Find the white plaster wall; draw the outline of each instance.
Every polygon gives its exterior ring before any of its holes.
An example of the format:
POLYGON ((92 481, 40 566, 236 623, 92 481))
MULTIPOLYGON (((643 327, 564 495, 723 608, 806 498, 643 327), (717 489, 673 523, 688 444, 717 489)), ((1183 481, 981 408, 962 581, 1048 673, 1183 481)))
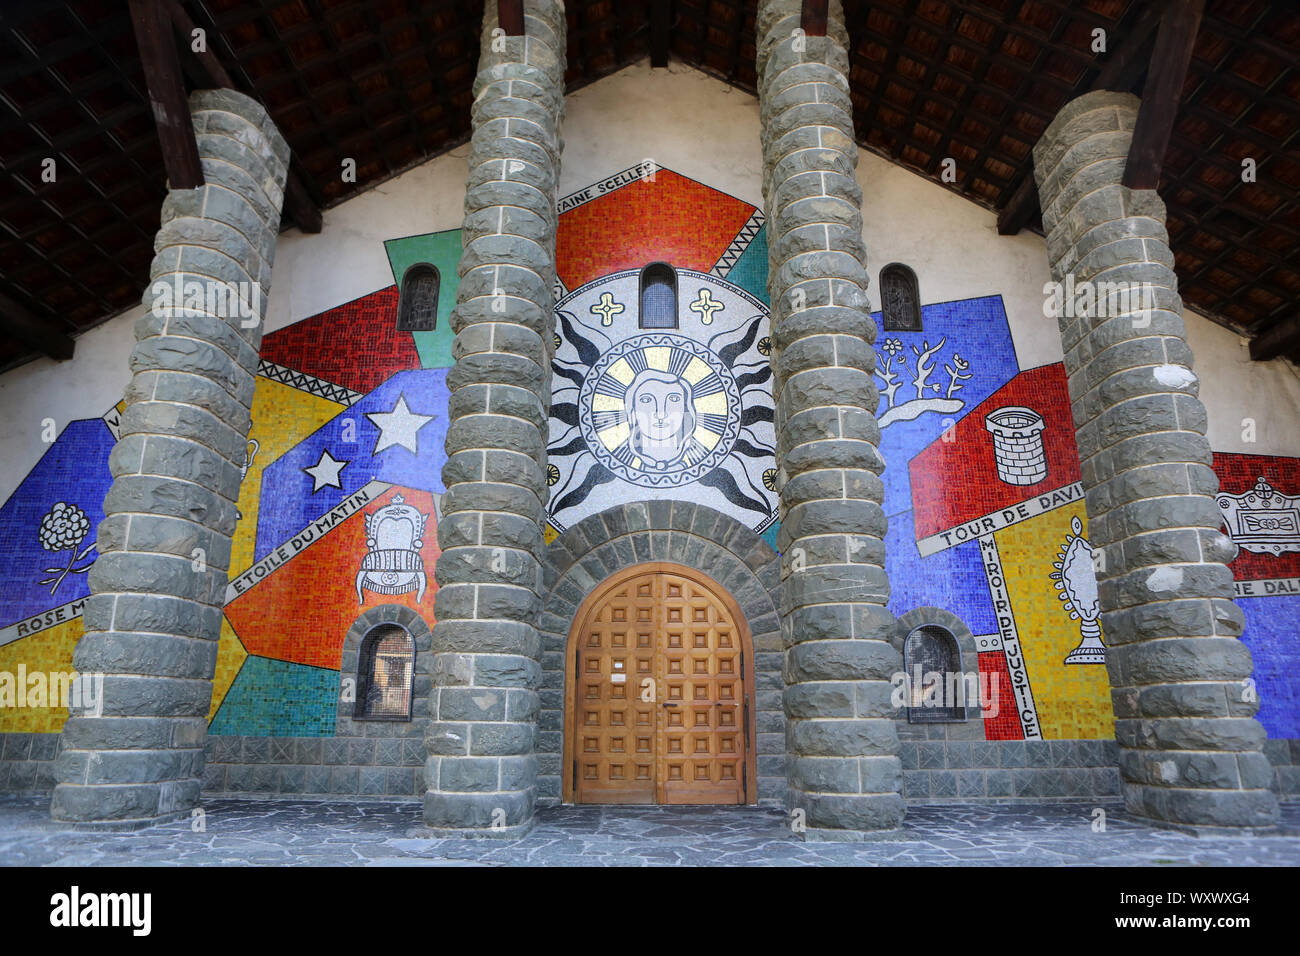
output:
MULTIPOLYGON (((654 71, 645 60, 568 96, 561 195, 648 159, 756 205, 762 202, 757 99, 681 64, 654 71)), ((1060 361, 1061 351, 1054 321, 1043 317, 1043 284, 1049 280, 1044 241, 1028 231, 1014 237, 997 236, 994 213, 864 150, 857 173, 865 195, 864 230, 873 285, 883 264, 900 260, 915 269, 926 304, 999 293, 1005 302, 1021 368, 1060 361)), ((280 237, 267 320, 268 332, 391 284, 383 240, 458 227, 462 217, 468 146, 459 147, 325 212, 323 233, 309 236, 292 229, 280 237)), ((42 440, 42 421, 50 417, 60 431, 70 420, 101 415, 119 400, 130 376, 127 364, 140 307, 80 337, 74 360, 60 364, 42 359, 0 376, 0 501, 6 499, 48 446, 42 440)), ((1286 362, 1252 363, 1236 335, 1189 311, 1186 324, 1209 413, 1209 436, 1214 450, 1300 456, 1300 374, 1286 362), (1255 419, 1255 442, 1243 441, 1243 419, 1255 419)))
POLYGON ((1300 456, 1300 369, 1281 358, 1262 363, 1250 361, 1246 341, 1231 331, 1188 309, 1185 314, 1188 341, 1195 357, 1195 370, 1200 378, 1200 397, 1207 407, 1208 419, 1207 435, 1214 452, 1300 456), (1254 438, 1249 438, 1247 419, 1254 422, 1254 438))
POLYGON ((568 95, 563 128, 564 148, 560 191, 562 196, 647 159, 757 206, 762 205, 758 99, 677 62, 664 69, 651 69, 648 59, 568 95))

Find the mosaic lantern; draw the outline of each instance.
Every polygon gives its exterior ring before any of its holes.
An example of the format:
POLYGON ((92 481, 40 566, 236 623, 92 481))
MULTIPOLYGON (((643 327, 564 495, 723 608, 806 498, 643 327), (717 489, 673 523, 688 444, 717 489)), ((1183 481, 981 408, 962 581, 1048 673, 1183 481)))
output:
MULTIPOLYGON (((240 486, 242 487, 243 482, 260 448, 260 443, 254 439, 249 439, 246 444, 246 450, 245 461, 240 468, 240 486)), ((237 507, 236 512, 236 516, 238 520, 243 520, 243 513, 237 507)))
POLYGON ((405 502, 400 494, 394 496, 391 503, 366 516, 366 524, 368 553, 364 556, 356 581, 359 603, 364 603, 363 589, 379 594, 394 595, 417 591, 416 602, 421 600, 428 584, 419 550, 423 547, 423 537, 427 516, 405 502))
POLYGON ((1064 660, 1064 664, 1105 664, 1105 647, 1101 639, 1101 630, 1097 621, 1099 614, 1098 590, 1091 546, 1081 535, 1083 525, 1076 515, 1071 522, 1072 533, 1068 534, 1053 566, 1058 570, 1049 575, 1060 594, 1058 596, 1071 619, 1080 621, 1081 642, 1064 660))
POLYGON ((995 461, 999 478, 1005 483, 1021 486, 1037 484, 1047 477, 1048 470, 1042 434, 1046 426, 1043 417, 1028 407, 1006 406, 990 413, 985 419, 986 428, 993 436, 995 461))

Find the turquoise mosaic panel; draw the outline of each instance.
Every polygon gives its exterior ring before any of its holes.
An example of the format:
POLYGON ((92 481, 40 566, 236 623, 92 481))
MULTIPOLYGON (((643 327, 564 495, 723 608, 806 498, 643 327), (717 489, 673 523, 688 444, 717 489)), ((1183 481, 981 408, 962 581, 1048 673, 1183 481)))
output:
POLYGON ((735 264, 725 277, 728 281, 743 288, 766 306, 770 306, 767 289, 768 267, 768 245, 765 224, 759 230, 735 264))
POLYGON ((209 734, 218 735, 312 737, 334 735, 339 691, 339 671, 249 655, 209 727, 209 734))
POLYGON ((455 304, 459 280, 457 268, 462 251, 462 238, 460 229, 406 237, 385 241, 385 247, 396 285, 400 288, 402 277, 410 266, 420 262, 430 263, 438 269, 440 277, 436 329, 431 332, 411 332, 423 368, 444 368, 453 366, 451 347, 454 336, 449 323, 449 316, 455 304))

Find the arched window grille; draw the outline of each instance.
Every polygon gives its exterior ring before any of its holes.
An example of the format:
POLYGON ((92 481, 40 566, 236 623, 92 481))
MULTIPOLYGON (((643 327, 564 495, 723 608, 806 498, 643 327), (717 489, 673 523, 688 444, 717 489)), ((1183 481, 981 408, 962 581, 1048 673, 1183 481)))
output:
POLYGON ((978 697, 972 698, 972 692, 978 694, 978 687, 971 687, 962 670, 961 653, 956 638, 949 630, 939 625, 927 624, 913 629, 904 641, 903 654, 908 691, 908 718, 910 723, 957 722, 966 720, 966 706, 979 706, 978 697))
POLYGON ((677 273, 668 263, 657 262, 644 267, 640 277, 640 297, 639 328, 678 328, 677 305, 677 273))
POLYGON ((398 624, 382 624, 374 627, 363 638, 359 653, 355 719, 384 720, 411 720, 415 654, 414 642, 409 633, 398 624))
POLYGON ((923 331, 919 288, 916 275, 912 269, 900 263, 890 263, 881 270, 880 278, 882 321, 883 331, 918 332, 923 331))
POLYGON ((436 326, 440 285, 440 276, 437 268, 428 263, 418 263, 408 268, 403 276, 399 297, 398 318, 397 327, 400 332, 421 332, 434 331, 436 326))

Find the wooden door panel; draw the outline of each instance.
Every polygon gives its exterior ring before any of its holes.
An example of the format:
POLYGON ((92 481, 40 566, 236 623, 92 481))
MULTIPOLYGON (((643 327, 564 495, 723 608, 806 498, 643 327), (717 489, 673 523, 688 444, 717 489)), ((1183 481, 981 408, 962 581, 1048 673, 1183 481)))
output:
POLYGON ((719 598, 689 578, 666 572, 659 575, 662 588, 661 683, 668 706, 661 708, 663 730, 659 764, 660 802, 670 804, 743 803, 745 775, 744 702, 741 650, 735 622, 719 598))
POLYGON ((642 804, 656 803, 654 750, 655 720, 654 703, 641 700, 640 680, 653 674, 655 646, 653 581, 634 579, 613 590, 588 615, 578 639, 574 757, 576 765, 575 798, 578 802, 642 804))
POLYGON ((736 804, 746 802, 749 742, 745 666, 740 625, 722 597, 689 577, 653 565, 609 589, 588 606, 576 643, 572 726, 573 798, 580 803, 736 804))

